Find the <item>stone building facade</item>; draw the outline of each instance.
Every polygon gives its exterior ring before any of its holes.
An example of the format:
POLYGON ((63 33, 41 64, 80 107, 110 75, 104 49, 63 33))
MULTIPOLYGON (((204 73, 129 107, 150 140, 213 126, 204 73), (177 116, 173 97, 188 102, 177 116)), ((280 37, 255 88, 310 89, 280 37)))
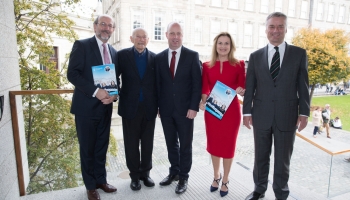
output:
POLYGON ((350 32, 350 1, 344 0, 236 0, 180 0, 176 1, 170 0, 103 0, 103 12, 112 15, 115 19, 117 23, 114 36, 110 41, 118 50, 132 45, 129 39, 130 34, 135 27, 143 27, 148 31, 150 39, 148 46, 149 49, 157 53, 167 48, 167 41, 165 35, 168 22, 176 21, 182 24, 184 28, 184 40, 183 45, 199 52, 201 60, 209 60, 214 37, 221 31, 228 31, 233 37, 237 48, 236 55, 239 59, 248 60, 250 53, 267 44, 265 29, 265 21, 268 14, 275 11, 280 11, 284 13, 288 16, 288 23, 286 41, 290 43, 293 36, 300 28, 307 27, 311 24, 315 28, 325 29, 336 28, 340 28, 350 32))

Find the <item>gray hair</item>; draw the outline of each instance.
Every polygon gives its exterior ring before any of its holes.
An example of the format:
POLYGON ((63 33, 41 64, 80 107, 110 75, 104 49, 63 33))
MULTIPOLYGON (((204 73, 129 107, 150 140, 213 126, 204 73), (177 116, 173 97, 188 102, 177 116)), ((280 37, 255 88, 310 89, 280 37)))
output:
POLYGON ((266 19, 266 23, 267 25, 267 21, 272 18, 277 17, 283 17, 285 19, 286 23, 287 26, 287 17, 284 13, 280 12, 274 12, 270 14, 269 14, 266 19))
POLYGON ((113 18, 109 15, 105 14, 104 14, 97 16, 94 21, 94 25, 95 23, 97 25, 99 21, 99 18, 102 17, 107 17, 111 19, 113 23, 113 27, 115 27, 115 22, 113 18))
POLYGON ((144 31, 146 34, 148 38, 148 33, 144 28, 140 27, 136 28, 132 31, 132 37, 135 37, 136 32, 140 30, 144 31))

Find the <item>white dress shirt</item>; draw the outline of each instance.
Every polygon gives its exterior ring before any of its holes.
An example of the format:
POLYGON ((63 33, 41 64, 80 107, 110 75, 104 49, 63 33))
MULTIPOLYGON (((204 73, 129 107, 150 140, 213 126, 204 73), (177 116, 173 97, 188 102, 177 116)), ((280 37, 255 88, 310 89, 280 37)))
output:
POLYGON ((170 64, 172 56, 172 52, 174 51, 178 52, 175 55, 175 59, 176 57, 175 61, 174 76, 174 78, 176 73, 177 67, 181 53, 181 51, 182 45, 181 47, 177 48, 179 49, 173 50, 169 48, 168 53, 168 61, 169 67, 170 69, 170 64))

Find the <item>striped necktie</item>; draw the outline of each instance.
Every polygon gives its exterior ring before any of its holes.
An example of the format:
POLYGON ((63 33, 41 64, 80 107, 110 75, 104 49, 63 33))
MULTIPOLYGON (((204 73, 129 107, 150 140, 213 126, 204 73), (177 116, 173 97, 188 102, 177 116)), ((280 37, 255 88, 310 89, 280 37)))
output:
POLYGON ((280 70, 280 55, 278 50, 278 46, 274 47, 276 51, 273 56, 271 63, 270 70, 271 76, 274 81, 276 81, 276 79, 280 70))

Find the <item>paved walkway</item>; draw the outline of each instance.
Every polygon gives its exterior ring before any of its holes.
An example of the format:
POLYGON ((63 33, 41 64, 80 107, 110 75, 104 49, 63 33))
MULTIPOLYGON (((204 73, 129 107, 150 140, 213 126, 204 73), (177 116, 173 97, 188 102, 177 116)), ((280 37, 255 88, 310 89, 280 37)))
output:
MULTIPOLYGON (((142 190, 135 192, 129 188, 130 181, 125 162, 123 140, 118 140, 118 155, 115 157, 109 157, 108 164, 108 181, 118 188, 118 192, 114 194, 108 194, 100 192, 102 199, 174 199, 221 199, 218 192, 210 193, 209 188, 212 181, 212 168, 209 155, 206 151, 206 142, 205 129, 203 117, 203 112, 200 112, 196 118, 193 145, 193 165, 190 175, 188 191, 181 195, 176 195, 174 191, 176 184, 174 183, 167 187, 163 187, 159 186, 159 182, 168 174, 169 163, 167 157, 167 152, 161 124, 159 119, 157 119, 154 142, 153 163, 153 168, 151 172, 151 176, 157 184, 154 188, 147 188, 142 185, 142 190)), ((350 199, 350 163, 344 162, 344 158, 349 157, 350 154, 345 154, 334 156, 333 157, 302 139, 297 136, 294 151, 291 162, 290 185, 291 193, 289 199, 320 200, 325 199, 340 200, 350 199), (329 180, 332 184, 328 187, 329 180)), ((224 198, 239 200, 244 199, 254 188, 252 173, 254 153, 254 147, 252 134, 252 130, 248 130, 242 124, 238 138, 236 153, 232 169, 230 175, 229 194, 224 198)), ((80 187, 47 193, 26 196, 21 198, 30 200, 33 199, 86 199, 86 196, 84 187, 80 187)), ((342 130, 331 129, 331 133, 332 139, 327 139, 324 133, 314 140, 332 140, 350 144, 350 133, 342 130)), ((265 200, 273 200, 274 198, 270 180, 269 188, 266 194, 265 200)), ((301 132, 304 134, 312 134, 313 127, 310 123, 306 129, 301 132)), ((271 163, 271 167, 273 167, 273 154, 272 152, 271 163)))

